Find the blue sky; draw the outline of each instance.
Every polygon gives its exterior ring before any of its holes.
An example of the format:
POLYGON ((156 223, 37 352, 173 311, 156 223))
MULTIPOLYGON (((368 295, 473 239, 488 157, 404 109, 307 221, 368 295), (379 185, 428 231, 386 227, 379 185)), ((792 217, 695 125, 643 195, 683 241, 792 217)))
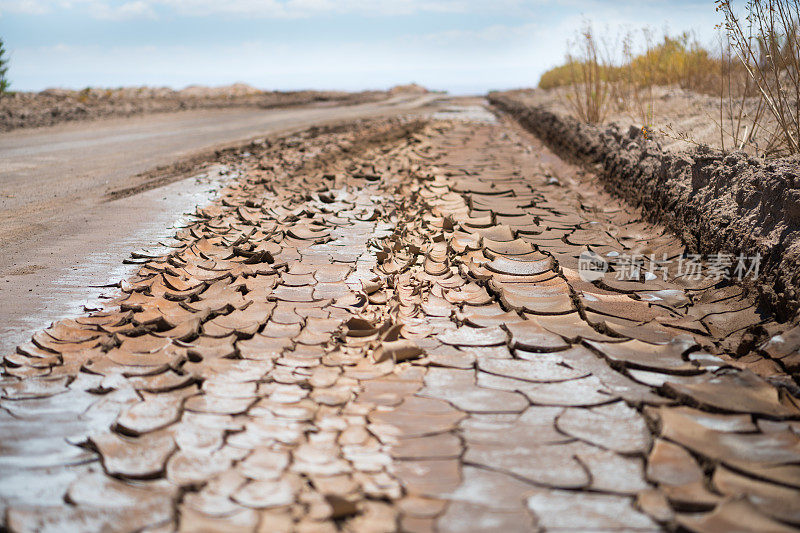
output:
POLYGON ((481 93, 487 90, 535 85, 541 72, 563 60, 566 42, 587 18, 599 29, 638 28, 648 26, 659 32, 666 27, 673 31, 694 30, 704 43, 714 40, 714 25, 720 21, 712 1, 622 0, 614 3, 589 0, 179 0, 0 0, 0 33, 11 55, 10 79, 14 90, 38 90, 49 87, 81 88, 86 86, 163 85, 179 88, 191 84, 219 85, 242 81, 261 88, 283 90, 305 88, 354 90, 386 87, 411 81, 456 93, 481 93))

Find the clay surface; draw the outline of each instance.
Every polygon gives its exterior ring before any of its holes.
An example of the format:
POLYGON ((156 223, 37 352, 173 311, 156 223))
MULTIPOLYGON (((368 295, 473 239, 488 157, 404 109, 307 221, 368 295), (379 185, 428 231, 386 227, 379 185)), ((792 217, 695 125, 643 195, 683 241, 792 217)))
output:
POLYGON ((4 357, 0 382, 0 527, 13 531, 345 531, 349 532, 440 531, 796 531, 800 523, 800 395, 796 383, 800 334, 761 315, 742 287, 668 272, 657 280, 643 275, 650 265, 625 275, 619 257, 646 248, 675 258, 687 250, 681 240, 613 196, 512 121, 499 120, 486 111, 451 109, 443 120, 423 116, 359 121, 304 131, 223 155, 233 174, 214 201, 192 212, 176 230, 169 249, 130 254, 135 271, 108 294, 100 307, 54 323, 4 357), (614 268, 591 281, 582 276, 581 256, 589 250, 608 259, 614 268), (769 341, 749 349, 748 334, 755 326, 771 333, 769 341))
POLYGON ((663 152, 656 143, 644 138, 639 129, 621 131, 613 126, 600 129, 538 107, 529 107, 502 93, 495 93, 489 98, 494 105, 513 116, 561 156, 587 166, 597 173, 608 190, 641 208, 651 220, 657 220, 679 235, 692 250, 705 254, 724 253, 761 255, 761 272, 752 287, 760 293, 762 303, 783 320, 793 318, 800 304, 800 232, 800 160, 793 158, 765 161, 739 153, 726 153, 701 147, 685 153, 663 152))

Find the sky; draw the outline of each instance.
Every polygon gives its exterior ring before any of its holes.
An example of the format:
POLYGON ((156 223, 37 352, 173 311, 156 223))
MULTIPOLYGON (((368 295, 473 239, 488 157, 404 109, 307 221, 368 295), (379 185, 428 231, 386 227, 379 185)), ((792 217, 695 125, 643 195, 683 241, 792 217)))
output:
POLYGON ((80 88, 152 85, 180 88, 193 84, 218 85, 241 82, 268 90, 316 89, 347 90, 380 89, 411 82, 457 94, 480 94, 489 90, 535 86, 542 72, 563 61, 567 42, 587 19, 607 35, 616 35, 621 28, 638 29, 647 26, 658 32, 693 30, 702 42, 712 42, 720 17, 712 1, 621 0, 613 2, 587 0, 59 0, 0 0, 0 35, 10 56, 9 77, 13 91, 40 90, 51 87, 80 88))

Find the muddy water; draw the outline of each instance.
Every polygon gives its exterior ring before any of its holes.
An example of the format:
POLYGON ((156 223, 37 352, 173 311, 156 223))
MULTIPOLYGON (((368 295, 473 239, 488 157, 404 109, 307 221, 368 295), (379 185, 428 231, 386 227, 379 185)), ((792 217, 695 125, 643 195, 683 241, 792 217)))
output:
POLYGON ((98 307, 104 293, 111 290, 102 286, 115 283, 130 276, 138 265, 122 263, 130 257, 131 251, 144 248, 155 253, 164 253, 165 247, 161 243, 168 244, 177 227, 183 226, 187 219, 185 214, 193 212, 195 207, 206 205, 216 197, 217 192, 233 176, 226 167, 219 165, 209 168, 204 172, 178 182, 134 196, 106 203, 86 212, 84 228, 75 228, 70 237, 49 246, 48 261, 23 266, 4 272, 0 279, 0 353, 10 353, 21 343, 29 339, 31 332, 45 327, 53 321, 83 312, 85 308, 98 307), (18 283, 24 275, 26 284, 18 283))

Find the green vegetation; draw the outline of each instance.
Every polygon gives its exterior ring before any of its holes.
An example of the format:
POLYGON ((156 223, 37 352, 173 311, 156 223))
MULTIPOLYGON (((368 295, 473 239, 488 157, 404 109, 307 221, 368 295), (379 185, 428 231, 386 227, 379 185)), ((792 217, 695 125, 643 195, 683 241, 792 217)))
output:
POLYGON ((0 37, 0 94, 7 93, 10 85, 10 82, 7 77, 8 65, 9 62, 6 53, 3 40, 0 37))

